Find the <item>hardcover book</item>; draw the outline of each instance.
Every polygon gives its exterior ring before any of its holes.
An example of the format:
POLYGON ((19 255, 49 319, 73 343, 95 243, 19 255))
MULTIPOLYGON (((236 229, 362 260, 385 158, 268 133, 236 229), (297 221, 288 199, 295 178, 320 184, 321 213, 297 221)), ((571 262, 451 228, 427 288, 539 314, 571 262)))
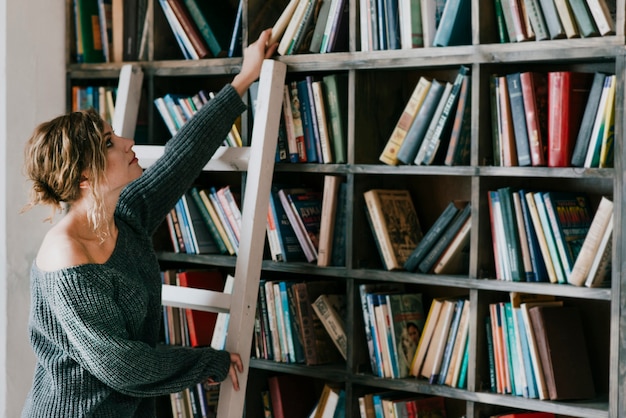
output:
POLYGON ((410 255, 422 238, 423 234, 409 190, 374 189, 364 193, 368 213, 371 219, 372 231, 381 251, 381 257, 387 270, 401 269, 410 255))
POLYGON ((536 306, 529 309, 530 318, 532 322, 542 366, 546 381, 550 400, 583 399, 589 399, 595 397, 595 391, 581 314, 578 308, 571 306, 556 307, 536 306))

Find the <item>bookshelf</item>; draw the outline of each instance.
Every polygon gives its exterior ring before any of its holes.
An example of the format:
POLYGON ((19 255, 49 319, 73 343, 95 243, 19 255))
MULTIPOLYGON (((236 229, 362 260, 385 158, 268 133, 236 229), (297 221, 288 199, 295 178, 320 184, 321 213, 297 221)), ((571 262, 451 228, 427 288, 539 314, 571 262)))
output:
MULTIPOLYGON (((262 277, 272 280, 300 278, 304 280, 330 279, 342 282, 346 292, 348 329, 348 357, 345 363, 311 367, 256 359, 251 360, 246 409, 246 417, 261 417, 262 409, 258 393, 267 387, 267 378, 277 374, 290 374, 308 377, 321 388, 326 381, 342 384, 347 394, 347 416, 359 416, 357 398, 367 392, 386 390, 445 397, 448 416, 486 418, 493 414, 518 409, 581 417, 615 418, 626 414, 626 326, 620 310, 626 303, 626 283, 620 268, 626 255, 626 234, 621 233, 626 214, 623 201, 626 185, 620 173, 625 167, 623 112, 626 98, 625 0, 608 1, 616 13, 616 34, 602 37, 507 43, 499 43, 492 0, 471 0, 471 45, 361 52, 358 0, 348 0, 348 50, 343 52, 283 56, 276 58, 288 65, 288 80, 337 73, 348 74, 347 164, 276 164, 274 175, 276 181, 303 183, 321 190, 325 173, 345 176, 347 187, 346 267, 318 267, 312 264, 271 262, 268 251, 262 264, 262 277), (549 71, 564 70, 603 71, 617 75, 614 168, 593 168, 505 167, 493 166, 489 81, 491 74, 526 70, 549 71), (506 186, 531 189, 587 191, 596 207, 603 194, 615 202, 615 219, 612 280, 611 288, 590 288, 542 283, 508 282, 495 279, 494 259, 486 191, 506 186), (558 296, 583 310, 597 396, 592 401, 556 402, 488 392, 489 368, 483 323, 490 303, 507 300, 511 291, 558 296), (385 379, 372 376, 369 366, 358 293, 360 283, 397 282, 423 294, 426 301, 439 296, 464 296, 470 301, 469 347, 470 365, 467 390, 431 384, 421 378, 385 379), (371 188, 405 188, 410 190, 422 227, 427 230, 450 200, 461 199, 472 203, 472 217, 468 274, 453 276, 384 271, 365 216, 363 193, 371 188), (471 84, 471 153, 469 166, 387 166, 377 160, 415 84, 421 76, 452 81, 461 64, 469 67, 471 84)), ((166 92, 195 93, 200 85, 216 89, 230 80, 241 64, 241 57, 184 60, 156 0, 148 0, 152 3, 147 56, 139 62, 145 74, 136 143, 143 145, 161 145, 168 139, 167 130, 151 101, 166 92)), ((68 109, 72 85, 115 85, 122 63, 76 64, 73 53, 73 28, 67 27, 67 63, 68 109)), ((244 1, 243 40, 254 40, 262 29, 274 25, 288 0, 248 0, 244 1)), ((216 267, 224 271, 233 271, 236 259, 229 256, 177 254, 164 250, 158 254, 164 266, 216 267)), ((226 166, 213 162, 199 179, 200 183, 242 184, 245 180, 245 167, 226 166)), ((251 116, 247 111, 241 121, 243 141, 250 140, 251 116)), ((153 149, 138 147, 139 154, 149 162, 153 149)), ((72 22, 72 1, 67 1, 68 22, 72 22)), ((238 2, 228 1, 234 9, 238 2)))

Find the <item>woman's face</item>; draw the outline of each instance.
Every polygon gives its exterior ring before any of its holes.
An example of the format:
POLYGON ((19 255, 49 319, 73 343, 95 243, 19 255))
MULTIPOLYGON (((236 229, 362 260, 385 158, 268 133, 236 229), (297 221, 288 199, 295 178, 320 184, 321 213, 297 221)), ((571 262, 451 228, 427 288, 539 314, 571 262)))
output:
POLYGON ((109 190, 121 189, 129 183, 141 176, 143 170, 140 166, 133 150, 134 140, 117 136, 112 130, 110 124, 106 123, 103 136, 107 147, 106 161, 107 159, 106 177, 109 190))

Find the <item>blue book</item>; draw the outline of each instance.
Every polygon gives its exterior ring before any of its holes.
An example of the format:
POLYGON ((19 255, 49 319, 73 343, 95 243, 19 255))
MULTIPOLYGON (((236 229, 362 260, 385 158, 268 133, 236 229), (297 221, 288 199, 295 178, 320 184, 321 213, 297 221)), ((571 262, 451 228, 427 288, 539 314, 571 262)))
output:
POLYGON ((528 204, 525 197, 526 191, 522 189, 517 192, 520 196, 520 200, 524 221, 524 225, 528 242, 530 256, 533 269, 533 273, 530 277, 531 281, 544 282, 548 282, 549 280, 545 262, 542 255, 537 236, 529 211, 528 204))
POLYGON ((318 162, 317 144, 320 140, 316 136, 317 118, 314 119, 315 109, 312 105, 313 103, 309 95, 307 80, 297 81, 297 93, 300 103, 300 107, 303 129, 306 153, 308 163, 318 162))
POLYGON ((442 359, 440 370, 438 375, 431 376, 431 383, 436 383, 442 385, 444 385, 450 363, 453 348, 458 334, 459 326, 465 300, 460 299, 456 302, 454 314, 450 327, 442 359))
POLYGON ((439 24, 437 28, 433 42, 433 46, 442 46, 440 47, 459 45, 466 45, 471 44, 472 37, 471 30, 471 0, 446 0, 439 24))
POLYGON ((513 307, 513 311, 516 317, 518 332, 522 354, 521 358, 523 359, 524 373, 526 377, 526 384, 524 388, 523 396, 530 398, 538 398, 538 392, 530 352, 529 342, 524 323, 523 314, 520 307, 513 307))
POLYGON ((239 0, 234 26, 228 50, 228 57, 234 57, 242 55, 242 29, 243 7, 243 0, 239 0))
POLYGON ((550 257, 555 271, 557 282, 562 284, 567 283, 566 277, 559 256, 554 235, 550 223, 543 198, 543 193, 539 192, 533 193, 533 197, 538 213, 549 251, 550 257))

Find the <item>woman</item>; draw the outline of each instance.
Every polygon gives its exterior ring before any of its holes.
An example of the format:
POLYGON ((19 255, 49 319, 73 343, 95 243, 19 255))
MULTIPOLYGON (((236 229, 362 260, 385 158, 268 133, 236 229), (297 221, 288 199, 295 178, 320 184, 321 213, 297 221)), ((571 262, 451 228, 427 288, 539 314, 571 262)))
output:
POLYGON ((175 203, 196 178, 226 136, 235 120, 246 107, 240 98, 259 75, 262 61, 274 53, 276 45, 267 45, 271 30, 265 30, 257 41, 246 48, 240 73, 188 122, 165 147, 164 157, 143 172, 133 151, 134 140, 120 137, 93 111, 70 113, 39 125, 26 145, 26 172, 33 184, 29 206, 48 205, 56 211, 66 204, 68 213, 46 233, 31 270, 31 311, 29 325, 31 343, 37 359, 33 385, 23 410, 23 417, 155 417, 155 396, 177 392, 202 382, 220 382, 229 377, 235 389, 239 389, 238 374, 244 370, 239 354, 209 349, 157 345, 162 314, 160 270, 150 238, 175 203))

